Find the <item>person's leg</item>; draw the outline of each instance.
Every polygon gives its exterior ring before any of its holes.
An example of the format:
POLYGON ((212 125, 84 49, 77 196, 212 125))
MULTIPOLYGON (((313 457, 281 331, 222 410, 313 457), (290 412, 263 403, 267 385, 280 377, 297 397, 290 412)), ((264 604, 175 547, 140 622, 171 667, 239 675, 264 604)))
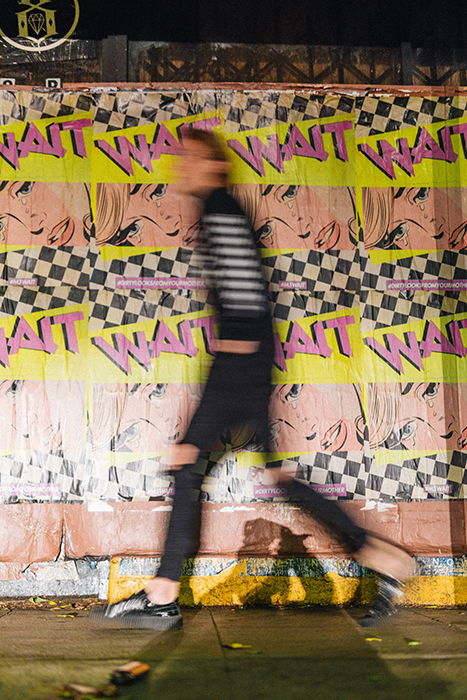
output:
POLYGON ((156 577, 144 587, 150 601, 157 604, 165 604, 173 602, 178 597, 179 587, 179 580, 184 560, 188 557, 196 554, 199 544, 200 520, 200 506, 199 495, 204 475, 197 468, 197 464, 189 464, 173 471, 175 478, 175 491, 170 520, 165 540, 164 551, 156 577))
MULTIPOLYGON (((102 621, 117 622, 126 627, 145 627, 162 630, 176 628, 182 626, 182 618, 177 601, 179 590, 179 578, 184 558, 195 552, 199 536, 199 491, 204 475, 198 472, 196 463, 182 464, 177 458, 178 464, 172 464, 172 471, 175 475, 175 490, 170 520, 161 564, 156 577, 147 583, 144 589, 116 603, 107 605, 103 613, 98 615, 102 621)), ((177 445, 175 449, 182 461, 186 455, 198 454, 201 446, 207 446, 218 430, 224 427, 224 412, 221 405, 211 399, 206 392, 192 420, 184 443, 177 445)))
POLYGON ((147 583, 144 589, 150 601, 156 604, 166 604, 175 601, 178 596, 180 585, 179 581, 184 559, 197 553, 199 541, 201 506, 199 500, 199 494, 204 476, 199 470, 201 449, 207 450, 211 442, 230 424, 232 403, 235 403, 235 396, 229 397, 225 387, 225 378, 228 374, 224 357, 217 356, 212 367, 206 388, 201 401, 192 418, 182 443, 175 446, 170 457, 170 468, 175 477, 174 499, 160 566, 155 577, 147 583))
POLYGON ((364 546, 366 539, 366 531, 360 527, 340 508, 336 502, 325 498, 311 487, 297 480, 289 473, 282 471, 278 466, 267 470, 270 477, 284 489, 290 499, 299 501, 301 505, 322 523, 345 544, 351 553, 357 552, 364 546))
POLYGON ((175 447, 170 461, 175 477, 175 491, 172 512, 166 538, 164 552, 156 577, 146 584, 145 590, 150 600, 155 603, 168 603, 177 599, 179 588, 179 578, 184 559, 196 553, 199 544, 200 510, 198 496, 204 474, 197 473, 195 464, 186 464, 186 459, 197 456, 201 448, 206 449, 214 438, 221 434, 224 429, 253 420, 258 423, 259 439, 266 444, 268 429, 269 378, 267 362, 262 358, 257 359, 231 353, 220 353, 216 357, 203 398, 191 421, 182 443, 175 447))
POLYGON ((286 492, 290 498, 300 501, 303 507, 332 531, 347 547, 355 560, 363 566, 378 573, 378 592, 374 603, 368 614, 360 619, 360 625, 367 627, 379 624, 396 612, 395 602, 402 594, 403 583, 410 577, 413 571, 413 559, 404 549, 380 537, 369 533, 352 521, 336 502, 323 497, 312 488, 294 479, 292 475, 277 468, 273 468, 267 471, 286 492))
POLYGON ((261 414, 265 415, 265 401, 261 392, 259 405, 256 394, 258 378, 255 359, 228 353, 219 353, 214 362, 201 403, 195 413, 182 443, 176 446, 174 452, 179 457, 171 464, 175 477, 175 491, 170 521, 161 565, 156 577, 146 585, 145 589, 116 604, 107 606, 104 618, 118 618, 132 626, 146 626, 156 629, 167 629, 181 625, 182 621, 177 602, 179 587, 178 580, 184 559, 196 551, 199 535, 199 509, 198 494, 203 478, 189 458, 185 463, 186 456, 209 448, 211 441, 225 429, 261 414))

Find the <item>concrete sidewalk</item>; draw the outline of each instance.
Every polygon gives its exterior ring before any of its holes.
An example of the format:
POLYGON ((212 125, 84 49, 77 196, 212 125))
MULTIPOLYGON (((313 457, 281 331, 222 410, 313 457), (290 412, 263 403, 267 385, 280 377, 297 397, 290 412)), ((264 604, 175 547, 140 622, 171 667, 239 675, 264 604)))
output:
POLYGON ((57 698, 59 685, 66 683, 104 685, 114 667, 133 659, 145 661, 152 667, 148 677, 122 690, 121 697, 129 700, 151 698, 189 700, 212 698, 240 700, 248 698, 333 700, 339 698, 370 698, 398 700, 408 698, 467 698, 467 609, 403 609, 399 616, 383 627, 363 631, 354 621, 362 614, 362 609, 237 609, 213 608, 189 609, 184 613, 184 630, 164 633, 94 628, 87 610, 53 607, 45 604, 31 609, 0 610, 1 642, 0 697, 4 700, 57 698), (244 649, 231 649, 224 647, 235 642, 252 646, 244 649))

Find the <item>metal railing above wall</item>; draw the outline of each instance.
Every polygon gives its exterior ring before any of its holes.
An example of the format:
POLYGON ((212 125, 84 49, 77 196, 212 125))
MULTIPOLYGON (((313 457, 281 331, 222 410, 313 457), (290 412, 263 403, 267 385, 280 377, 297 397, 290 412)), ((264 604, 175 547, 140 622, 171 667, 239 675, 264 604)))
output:
POLYGON ((20 51, 0 42, 0 79, 13 78, 17 84, 44 85, 47 77, 60 77, 63 83, 136 82, 141 83, 186 82, 281 83, 393 85, 418 85, 461 86, 467 84, 467 50, 435 50, 417 49, 406 43, 393 48, 287 45, 205 44, 186 44, 151 42, 132 42, 124 35, 108 37, 101 41, 71 40, 53 51, 34 54, 20 51))

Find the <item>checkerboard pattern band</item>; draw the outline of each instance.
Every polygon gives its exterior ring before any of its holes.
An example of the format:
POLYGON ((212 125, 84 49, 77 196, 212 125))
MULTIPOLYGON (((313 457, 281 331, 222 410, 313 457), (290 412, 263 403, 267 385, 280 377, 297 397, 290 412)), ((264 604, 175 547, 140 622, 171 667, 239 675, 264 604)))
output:
POLYGON ((394 462, 382 465, 373 462, 367 481, 365 493, 367 499, 387 500, 424 500, 428 498, 465 498, 467 494, 467 475, 465 457, 465 453, 456 451, 448 454, 437 454, 399 462, 395 458, 394 462))
POLYGON ((361 318, 360 323, 362 332, 368 332, 382 328, 423 320, 435 319, 443 316, 467 312, 467 300, 461 292, 452 292, 448 291, 440 293, 426 291, 402 292, 389 292, 376 291, 361 293, 361 318))
POLYGON ((28 454, 0 456, 0 502, 5 503, 35 501, 63 501, 67 502, 82 501, 85 494, 85 485, 89 478, 89 473, 90 464, 83 459, 78 461, 71 461, 59 453, 49 453, 33 452, 28 454))
POLYGON ((410 95, 397 95, 376 95, 357 96, 355 102, 356 124, 356 138, 362 138, 381 133, 395 131, 416 126, 420 126, 441 121, 455 119, 464 119, 467 113, 467 105, 464 97, 443 96, 437 97, 410 95))
POLYGON ((355 102, 353 97, 344 95, 321 95, 295 91, 237 91, 226 89, 220 90, 204 90, 190 93, 183 91, 152 92, 147 90, 133 90, 129 92, 113 90, 96 96, 95 115, 95 132, 103 132, 211 112, 216 112, 223 115, 224 123, 224 130, 228 133, 270 126, 276 123, 286 123, 349 114, 354 111, 355 102))
POLYGON ((101 290, 91 290, 90 295, 89 327, 91 332, 101 330, 106 328, 131 324, 140 321, 149 321, 182 314, 205 311, 212 312, 212 308, 207 302, 207 293, 203 290, 182 290, 169 292, 161 290, 121 290, 113 291, 105 289, 101 290))
POLYGON ((394 262, 377 265, 372 264, 367 251, 360 254, 361 270, 361 326, 363 332, 394 325, 400 325, 414 321, 439 317, 452 314, 466 313, 467 309, 467 294, 462 291, 448 291, 408 290, 394 291, 386 289, 387 282, 394 280, 421 280, 428 281, 465 279, 467 266, 466 254, 440 250, 429 254, 404 258, 394 262))
POLYGON ((87 112, 92 110, 94 102, 93 96, 89 93, 78 91, 51 90, 36 88, 30 91, 22 90, 0 90, 0 125, 6 125, 21 122, 73 115, 82 112, 87 112))
POLYGON ((0 125, 63 116, 91 111, 94 118, 94 132, 100 133, 215 111, 224 113, 224 128, 228 133, 284 123, 349 114, 356 116, 356 134, 357 138, 455 118, 462 119, 467 115, 467 100, 462 96, 427 96, 378 94, 321 94, 304 90, 238 90, 220 89, 192 91, 178 89, 163 91, 139 88, 130 89, 124 88, 91 89, 86 92, 37 89, 29 91, 0 90, 0 125))
MULTIPOLYGON (((173 485, 171 478, 161 470, 159 458, 131 461, 123 465, 100 463, 96 456, 71 463, 59 455, 34 453, 28 457, 0 456, 0 502, 52 500, 73 502, 92 499, 166 501, 173 497, 173 485), (38 497, 36 487, 50 486, 50 496, 38 497), (13 492, 7 496, 5 485, 13 492)), ((467 494, 467 473, 465 469, 465 456, 460 452, 433 455, 412 460, 396 461, 382 465, 372 462, 361 452, 343 453, 315 453, 286 460, 286 468, 294 468, 296 478, 309 485, 345 485, 347 498, 376 500, 386 502, 448 498, 465 498, 467 494)), ((255 486, 263 485, 264 467, 243 467, 231 453, 218 461, 210 459, 205 467, 207 472, 200 496, 201 500, 220 503, 230 502, 239 503, 258 501, 274 502, 285 500, 281 495, 258 498, 255 494, 255 486)))
POLYGON ((86 247, 64 247, 56 248, 48 246, 0 253, 0 283, 7 284, 11 278, 18 278, 26 280, 35 280, 40 287, 56 286, 61 287, 73 287, 88 290, 90 282, 90 274, 95 258, 92 252, 86 247))
POLYGON ((172 277, 181 278, 196 276, 197 271, 192 262, 193 250, 182 248, 174 248, 152 253, 138 254, 121 259, 105 260, 98 254, 94 263, 90 279, 90 290, 97 290, 104 289, 115 290, 118 286, 118 280, 123 277, 130 278, 168 278, 172 277))
POLYGON ((15 287, 11 285, 7 287, 0 287, 0 318, 4 318, 12 316, 23 316, 32 313, 54 309, 58 309, 72 305, 87 303, 89 295, 88 289, 69 287, 45 287, 41 288, 15 287))
POLYGON ((348 310, 359 306, 359 295, 342 290, 327 293, 321 292, 310 293, 310 292, 293 291, 271 292, 270 295, 273 318, 275 322, 299 320, 311 316, 315 316, 344 310, 348 310))
POLYGON ((323 252, 312 250, 302 250, 271 257, 264 257, 262 261, 264 274, 271 291, 279 291, 284 283, 306 282, 308 291, 315 292, 341 291, 351 294, 360 291, 361 270, 360 265, 360 254, 359 249, 323 252))

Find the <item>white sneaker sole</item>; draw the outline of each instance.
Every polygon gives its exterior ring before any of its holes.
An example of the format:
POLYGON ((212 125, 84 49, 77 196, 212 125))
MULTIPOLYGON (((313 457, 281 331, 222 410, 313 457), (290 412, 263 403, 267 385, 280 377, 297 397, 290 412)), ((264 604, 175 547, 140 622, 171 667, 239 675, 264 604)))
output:
POLYGON ((182 615, 170 616, 142 615, 126 615, 111 617, 107 617, 103 609, 91 611, 90 616, 93 622, 101 626, 130 629, 146 629, 158 631, 163 631, 182 628, 183 624, 183 619, 182 615))

